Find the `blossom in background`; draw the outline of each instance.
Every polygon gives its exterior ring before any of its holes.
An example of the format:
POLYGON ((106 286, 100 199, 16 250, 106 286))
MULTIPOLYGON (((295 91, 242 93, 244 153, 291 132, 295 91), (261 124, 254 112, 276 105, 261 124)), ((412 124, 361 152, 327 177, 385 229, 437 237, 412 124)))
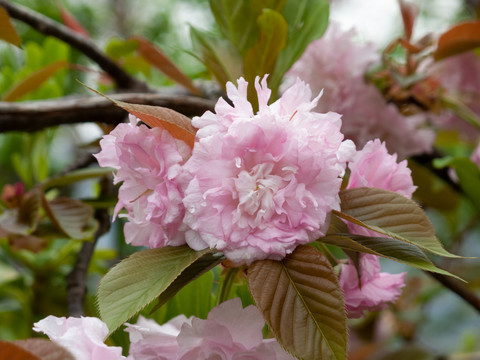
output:
POLYGON ((181 245, 185 243, 184 235, 180 229, 185 211, 182 201, 183 195, 179 179, 181 175, 183 162, 190 154, 190 148, 183 142, 175 139, 165 130, 157 127, 150 129, 143 125, 137 126, 137 119, 131 115, 130 123, 120 124, 109 134, 104 136, 100 143, 102 150, 95 155, 101 167, 113 167, 116 171, 114 178, 115 183, 123 182, 119 190, 119 200, 115 209, 115 215, 124 207, 128 213, 125 217, 129 220, 124 229, 126 242, 133 245, 146 246, 153 248, 170 245, 181 245))
POLYGON ((294 360, 294 357, 285 352, 275 339, 263 339, 262 330, 265 325, 261 314, 254 304, 243 308, 240 298, 235 298, 227 301, 212 309, 206 320, 193 317, 187 318, 183 315, 179 315, 163 325, 159 325, 154 321, 140 317, 136 324, 126 324, 131 344, 128 358, 122 357, 122 349, 118 347, 109 347, 103 343, 108 333, 108 328, 100 319, 91 317, 73 318, 59 318, 50 316, 33 325, 35 331, 45 333, 54 342, 66 348, 79 360, 204 360, 212 359, 253 360, 294 360))
POLYGON ((397 153, 401 158, 430 151, 434 140, 434 135, 433 131, 426 129, 426 117, 422 114, 410 116, 405 116, 399 112, 395 105, 388 103, 377 88, 373 85, 365 82, 365 75, 369 66, 374 63, 380 61, 379 51, 371 44, 360 45, 353 41, 354 31, 343 32, 338 25, 331 23, 324 36, 310 44, 302 56, 293 66, 288 74, 294 77, 299 77, 304 81, 310 84, 312 91, 317 92, 324 90, 324 97, 315 110, 321 112, 328 110, 342 114, 342 131, 348 139, 352 139, 357 146, 363 146, 370 140, 378 138, 386 142, 389 151, 397 153))
POLYGON ((332 112, 321 114, 313 111, 320 97, 313 99, 309 86, 299 80, 272 105, 267 105, 271 92, 267 87, 265 76, 261 83, 256 78, 255 87, 258 95, 259 111, 255 114, 250 103, 246 100, 248 84, 241 78, 237 89, 228 83, 227 90, 233 106, 220 99, 216 108, 219 112, 215 114, 209 112, 193 119, 193 125, 199 128, 195 145, 191 157, 184 166, 191 179, 185 191, 184 205, 186 209, 184 222, 191 228, 186 233, 186 242, 194 249, 215 248, 221 251, 233 262, 249 264, 258 259, 281 259, 300 245, 314 240, 325 233, 331 209, 339 209, 339 188, 349 154, 354 152, 354 144, 342 139, 340 115, 332 112))
POLYGON ((155 359, 182 360, 229 359, 274 360, 293 360, 294 358, 283 350, 275 339, 263 339, 262 332, 264 321, 258 309, 252 305, 243 308, 239 297, 227 301, 212 309, 206 319, 201 319, 194 317, 188 319, 181 315, 161 326, 150 320, 142 319, 135 325, 127 324, 131 343, 130 354, 136 360, 151 360, 155 359), (172 340, 176 338, 176 343, 172 340))
MULTIPOLYGON (((458 98, 474 112, 478 116, 480 116, 480 58, 474 51, 470 51, 454 56, 452 56, 432 64, 428 71, 429 75, 433 76, 440 84, 446 94, 451 97, 458 98)), ((462 136, 469 140, 476 140, 479 135, 479 130, 462 119, 457 116, 451 111, 445 110, 440 115, 432 117, 432 121, 441 129, 451 130, 453 129, 459 131, 462 136)))
MULTIPOLYGON (((362 316, 365 310, 376 311, 386 307, 389 302, 394 302, 399 296, 404 285, 405 273, 398 274, 380 273, 380 265, 378 256, 359 253, 360 284, 357 270, 352 261, 347 265, 342 265, 339 281, 344 292, 345 304, 348 316, 352 318, 362 316)), ((397 156, 389 154, 384 143, 376 139, 368 142, 361 150, 357 152, 353 160, 349 163, 350 175, 347 188, 374 187, 396 192, 410 199, 415 189, 410 170, 407 166, 406 159, 397 164, 397 156)), ((350 233, 368 236, 383 236, 375 232, 353 223, 346 223, 350 233)))
POLYGON ((85 317, 77 318, 73 317, 67 318, 58 318, 54 316, 49 316, 34 324, 33 330, 37 332, 41 332, 45 334, 54 342, 68 350, 74 356, 76 360, 113 360, 126 359, 122 354, 122 348, 118 347, 111 347, 104 344, 104 341, 108 334, 108 328, 100 319, 92 317, 85 317))

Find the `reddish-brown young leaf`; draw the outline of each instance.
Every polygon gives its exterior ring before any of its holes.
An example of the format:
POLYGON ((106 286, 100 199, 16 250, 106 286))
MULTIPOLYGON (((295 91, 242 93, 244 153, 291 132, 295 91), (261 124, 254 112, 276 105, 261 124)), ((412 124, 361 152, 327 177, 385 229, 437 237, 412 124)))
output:
POLYGON ((201 95, 200 90, 196 87, 188 76, 184 74, 164 52, 147 39, 139 36, 134 36, 129 38, 138 42, 138 48, 137 50, 143 58, 167 76, 176 82, 184 86, 196 95, 201 95))
POLYGON ((52 63, 37 71, 21 81, 17 84, 3 97, 2 101, 14 101, 31 92, 38 88, 59 70, 68 67, 69 65, 66 61, 62 60, 52 63))
POLYGON ((165 129, 174 137, 183 141, 191 147, 194 145, 196 130, 191 123, 191 119, 182 114, 171 109, 159 106, 155 106, 136 104, 127 103, 109 98, 109 97, 82 83, 86 87, 90 90, 104 97, 123 109, 132 114, 151 127, 160 127, 165 129))
POLYGON ((303 245, 297 247, 294 252, 288 255, 282 261, 266 260, 255 261, 248 269, 247 275, 250 292, 255 302, 280 344, 299 359, 310 360, 346 360, 347 338, 346 316, 342 291, 336 274, 325 255, 311 246, 303 245))
POLYGON ((2 39, 9 43, 19 47, 21 46, 21 39, 13 26, 10 21, 10 18, 7 11, 2 7, 0 5, 0 39, 2 39))
POLYGON ((0 341, 0 359, 11 360, 42 360, 41 358, 36 356, 30 352, 22 348, 22 347, 9 342, 0 341))
POLYGON ((480 21, 473 21, 471 22, 465 22, 456 25, 441 35, 437 44, 437 48, 434 53, 434 57, 437 61, 463 52, 468 51, 480 46, 480 21))
POLYGON ((42 360, 75 360, 72 354, 66 349, 59 345, 46 339, 34 338, 30 338, 25 340, 20 340, 14 341, 14 345, 18 346, 40 358, 42 360))
POLYGON ((413 30, 414 23, 419 11, 418 7, 413 3, 402 0, 399 1, 401 13, 404 26, 405 35, 406 39, 410 40, 413 30))
POLYGON ((58 6, 61 17, 64 24, 66 26, 75 32, 79 34, 89 38, 90 36, 88 32, 72 14, 65 8, 64 8, 59 2, 57 6, 58 6))
POLYGON ((43 238, 31 235, 20 235, 10 234, 8 237, 9 245, 13 251, 17 251, 21 249, 25 249, 30 251, 34 253, 37 253, 42 250, 47 246, 47 242, 45 238, 43 238))

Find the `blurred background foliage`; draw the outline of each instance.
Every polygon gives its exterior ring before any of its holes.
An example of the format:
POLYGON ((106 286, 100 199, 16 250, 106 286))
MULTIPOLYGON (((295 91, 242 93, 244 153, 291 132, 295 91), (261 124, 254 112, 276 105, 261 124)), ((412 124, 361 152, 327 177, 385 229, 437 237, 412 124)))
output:
MULTIPOLYGON (((153 0, 138 2, 123 0, 83 1, 14 1, 62 23, 60 7, 67 9, 87 31, 92 40, 127 71, 154 87, 170 86, 175 84, 138 54, 137 43, 128 38, 134 35, 142 36, 155 44, 189 77, 198 81, 211 79, 208 71, 197 58, 201 56, 190 40, 190 26, 219 35, 221 31, 216 24, 207 0, 153 0)), ((480 318, 476 311, 423 272, 387 260, 382 262, 382 268, 391 272, 408 271, 408 283, 399 302, 387 310, 352 322, 351 341, 351 359, 433 359, 440 354, 480 354, 480 318)), ((24 249, 12 250, 6 237, 0 240, 0 340, 21 339, 39 335, 31 331, 32 324, 48 315, 67 316, 67 294, 66 279, 71 270, 81 246, 81 240, 54 239, 41 251, 34 253, 24 249)), ((63 61, 76 66, 60 68, 35 90, 27 93, 16 100, 42 100, 89 93, 77 80, 105 92, 113 89, 112 81, 100 74, 98 67, 77 51, 55 38, 45 36, 17 21, 15 25, 22 39, 22 50, 0 41, 0 98, 4 97, 18 83, 49 65, 63 61)), ((7 184, 22 182, 27 190, 66 169, 97 142, 103 131, 93 124, 51 128, 33 133, 12 132, 0 133, 0 190, 7 184)), ((450 251, 465 256, 480 256, 480 240, 479 205, 464 198, 422 166, 410 161, 415 183, 420 189, 414 196, 425 206, 438 236, 450 251)), ((382 45, 403 31, 396 1, 331 0, 331 18, 340 22, 345 29, 356 25, 360 38, 375 41, 382 45), (379 23, 371 24, 381 12, 382 25, 386 18, 390 25, 379 32, 379 23), (370 38, 376 30, 377 39, 370 38)), ((216 305, 220 293, 219 280, 224 275, 218 266, 183 289, 165 306, 149 315, 154 303, 141 313, 145 316, 152 317, 161 324, 180 313, 205 318, 209 310, 216 305)), ((95 294, 98 281, 112 265, 138 249, 125 244, 122 232, 122 219, 116 219, 108 233, 100 238, 88 269, 88 290, 85 306, 86 316, 96 316, 95 294)), ((419 0, 420 15, 416 31, 423 32, 443 30, 457 21, 475 17, 479 2, 467 1, 419 0)), ((480 264, 477 259, 455 260, 435 259, 441 267, 466 279, 470 289, 480 295, 480 264)), ((64 195, 89 200, 93 206, 115 205, 111 198, 100 198, 100 184, 94 180, 87 180, 52 190, 64 195)), ((244 306, 252 303, 243 275, 241 271, 235 275, 228 297, 241 296, 244 306)), ((455 156, 467 156, 465 145, 446 136, 438 144, 446 153, 455 156)), ((122 345, 128 353, 128 335, 120 329, 109 340, 110 344, 122 345)))

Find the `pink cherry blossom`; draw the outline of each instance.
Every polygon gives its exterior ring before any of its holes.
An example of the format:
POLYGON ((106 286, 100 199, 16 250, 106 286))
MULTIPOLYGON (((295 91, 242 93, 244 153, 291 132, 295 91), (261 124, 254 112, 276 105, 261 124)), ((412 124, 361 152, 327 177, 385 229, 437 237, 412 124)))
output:
POLYGON ((228 95, 234 103, 233 107, 220 100, 216 107, 218 114, 209 113, 193 119, 193 124, 199 128, 192 155, 184 167, 191 177, 184 199, 186 213, 184 221, 190 228, 186 233, 186 242, 194 249, 215 248, 223 252, 232 262, 249 264, 258 259, 280 259, 294 250, 297 245, 312 241, 324 234, 328 226, 331 209, 339 209, 338 193, 345 167, 345 162, 354 148, 353 143, 343 141, 340 115, 335 113, 320 114, 312 111, 320 97, 311 100, 310 87, 299 80, 273 104, 268 106, 271 91, 267 87, 265 77, 260 84, 258 77, 255 84, 260 109, 255 115, 250 104, 246 99, 246 82, 240 78, 238 90, 231 84, 227 85, 228 95))
POLYGON ((113 360, 126 359, 122 354, 122 348, 118 347, 111 347, 104 344, 104 341, 108 334, 108 328, 100 319, 91 317, 85 317, 77 318, 73 317, 67 318, 58 318, 54 316, 49 316, 34 324, 33 331, 45 333, 52 341, 65 348, 78 360, 83 360, 87 359, 94 360, 113 360))
MULTIPOLYGON (((359 253, 360 270, 360 284, 356 268, 352 263, 341 266, 340 283, 344 292, 344 296, 348 317, 361 317, 365 310, 374 311, 386 307, 387 303, 396 301, 404 284, 405 273, 397 274, 381 273, 379 260, 378 256, 359 253)), ((353 160, 349 163, 350 175, 347 188, 368 187, 374 187, 396 192, 410 199, 415 189, 410 170, 407 166, 406 159, 397 164, 397 156, 389 154, 384 144, 376 139, 367 143, 362 150, 358 151, 353 160)), ((347 223, 348 228, 350 233, 376 237, 382 235, 358 225, 347 223)))
MULTIPOLYGON (((433 63, 429 70, 429 74, 438 80, 444 91, 448 96, 458 98, 474 112, 478 116, 480 116, 480 57, 475 53, 470 51, 433 63)), ((433 122, 441 129, 456 130, 465 138, 469 140, 473 140, 477 138, 479 134, 479 130, 454 114, 452 111, 445 110, 439 115, 432 118, 433 122)))
POLYGON ((369 254, 359 253, 360 287, 357 271, 353 263, 341 266, 341 273, 339 281, 344 293, 346 310, 349 318, 357 318, 363 315, 365 311, 378 311, 388 306, 388 303, 395 302, 401 294, 401 290, 404 286, 405 273, 395 274, 380 272, 380 265, 378 256, 369 254))
POLYGON ((227 301, 212 309, 206 319, 200 319, 195 317, 187 318, 183 315, 179 315, 163 325, 158 325, 153 321, 141 317, 136 324, 126 324, 130 337, 130 355, 136 360, 205 360, 210 359, 241 360, 245 359, 258 360, 295 360, 292 356, 286 353, 275 339, 263 339, 262 330, 264 326, 263 318, 257 308, 253 305, 243 308, 240 298, 236 298, 227 301))
POLYGON ((177 359, 177 355, 179 351, 179 346, 177 341, 177 337, 183 324, 190 324, 192 319, 188 319, 183 315, 179 315, 163 325, 159 325, 154 321, 140 316, 136 324, 124 324, 128 327, 125 331, 129 332, 130 344, 130 355, 136 360, 172 360, 177 359))
POLYGON ((365 75, 370 65, 380 61, 380 52, 371 43, 362 45, 354 41, 355 31, 344 32, 337 25, 332 23, 323 37, 311 43, 302 56, 294 65, 289 72, 290 76, 299 77, 310 85, 315 93, 324 89, 324 98, 318 104, 315 110, 321 112, 328 110, 342 114, 342 131, 348 139, 352 139, 358 146, 363 146, 370 140, 377 138, 385 141, 389 150, 396 153, 402 158, 416 154, 430 151, 434 138, 434 132, 426 128, 427 118, 423 115, 403 116, 393 104, 388 104, 378 89, 373 85, 365 82, 365 75))
POLYGON ((182 202, 183 194, 181 182, 183 161, 190 155, 190 149, 186 144, 173 138, 167 131, 157 127, 150 129, 143 125, 137 126, 137 119, 132 116, 130 123, 120 124, 109 134, 104 136, 100 143, 102 149, 100 153, 95 154, 101 167, 113 167, 116 171, 114 178, 115 183, 123 182, 119 190, 119 200, 115 209, 115 215, 124 207, 128 212, 126 216, 129 221, 124 228, 126 243, 153 248, 169 245, 181 245, 185 243, 181 225, 185 210, 182 202))
POLYGON ((191 324, 185 323, 182 327, 178 337, 179 351, 178 360, 228 359, 277 360, 294 360, 292 356, 286 353, 274 339, 263 340, 262 331, 264 324, 262 316, 256 307, 252 305, 243 308, 239 297, 225 302, 211 310, 206 320, 193 317, 191 324))

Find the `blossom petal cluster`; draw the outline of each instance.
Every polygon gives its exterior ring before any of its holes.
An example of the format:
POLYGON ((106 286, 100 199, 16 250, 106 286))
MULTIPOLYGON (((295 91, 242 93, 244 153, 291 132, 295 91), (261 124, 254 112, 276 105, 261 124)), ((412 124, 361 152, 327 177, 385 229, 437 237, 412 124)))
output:
MULTIPOLYGON (((380 265, 378 256, 367 254, 359 253, 359 276, 353 262, 342 266, 339 280, 343 290, 347 313, 349 317, 361 317, 365 311, 375 311, 386 307, 388 303, 396 301, 401 293, 401 289, 404 285, 405 273, 395 274, 380 272, 380 265)), ((397 156, 389 154, 384 143, 377 139, 366 143, 362 150, 358 151, 349 165, 350 175, 347 188, 368 187, 374 187, 396 192, 410 199, 415 189, 410 170, 405 159, 397 164, 397 156)), ((382 235, 352 223, 346 223, 350 233, 373 237, 382 235)))
POLYGON ((176 246, 184 244, 185 240, 181 227, 182 222, 185 211, 183 204, 183 194, 179 179, 182 173, 182 165, 190 153, 190 149, 184 142, 174 139, 167 131, 160 128, 149 129, 144 125, 139 125, 136 117, 130 116, 130 122, 118 125, 113 131, 101 140, 101 152, 95 155, 101 167, 111 167, 116 170, 114 177, 114 183, 122 182, 119 191, 119 200, 115 208, 115 215, 124 207, 127 211, 127 222, 124 229, 126 242, 134 245, 155 248, 169 245, 176 246))
POLYGON ((183 315, 179 315, 163 325, 158 325, 155 321, 141 317, 136 324, 126 324, 131 344, 128 358, 122 357, 122 348, 104 345, 104 341, 108 333, 108 328, 100 319, 92 317, 72 318, 59 318, 50 316, 33 325, 35 331, 45 333, 54 342, 68 349, 77 360, 122 360, 192 360, 225 359, 239 360, 243 359, 260 360, 294 360, 294 357, 285 352, 275 339, 263 339, 262 330, 264 326, 264 321, 258 309, 252 305, 243 308, 240 298, 236 298, 227 301, 212 309, 206 319, 200 319, 195 317, 187 318, 183 315))
POLYGON ((401 294, 401 290, 405 285, 405 273, 395 274, 380 272, 380 265, 378 256, 364 253, 359 253, 358 264, 359 262, 360 278, 354 264, 342 265, 340 279, 340 284, 344 293, 345 306, 348 318, 357 318, 363 316, 365 311, 377 311, 387 307, 389 303, 395 302, 401 294))
POLYGON ((124 230, 127 243, 152 247, 187 244, 195 250, 214 248, 223 252, 232 262, 249 264, 256 260, 267 259, 282 259, 299 245, 310 242, 325 234, 332 209, 339 209, 339 191, 347 161, 355 151, 355 145, 341 133, 341 115, 331 112, 324 114, 312 111, 317 106, 320 96, 313 99, 309 86, 299 80, 275 102, 269 105, 271 90, 267 88, 266 75, 261 82, 258 77, 255 82, 259 109, 256 113, 247 98, 248 83, 242 78, 238 80, 238 87, 228 82, 227 93, 232 105, 222 98, 216 104, 215 111, 193 119, 193 125, 198 128, 193 149, 173 138, 164 130, 157 128, 150 129, 143 125, 137 126, 135 118, 128 124, 121 124, 101 141, 102 151, 96 155, 100 165, 116 168, 115 182, 122 182, 116 212, 123 208, 127 210, 128 221, 124 230))
MULTIPOLYGON (((436 62, 429 68, 428 73, 438 81, 446 94, 451 97, 457 98, 479 117, 480 115, 480 58, 474 51, 470 51, 458 55, 449 57, 440 61, 436 62)), ((463 119, 460 118, 451 111, 445 110, 439 115, 431 118, 435 125, 441 129, 448 130, 457 130, 466 140, 476 140, 480 134, 478 128, 468 123, 463 119)))
POLYGON ((84 317, 78 318, 72 317, 68 318, 62 317, 49 316, 34 324, 33 330, 37 332, 41 332, 47 335, 53 341, 66 349, 74 356, 76 360, 83 360, 87 359, 94 360, 113 360, 126 359, 122 354, 122 348, 118 347, 105 346, 104 341, 108 334, 108 327, 100 319, 92 317, 84 317))
POLYGON ((184 167, 191 179, 185 191, 184 203, 186 210, 185 222, 190 229, 186 233, 186 240, 189 246, 197 250, 208 247, 220 250, 233 262, 249 264, 253 261, 267 258, 277 260, 292 252, 296 246, 310 242, 325 234, 328 223, 328 217, 332 209, 339 209, 339 191, 349 152, 354 151, 354 144, 342 140, 340 115, 332 112, 321 114, 312 111, 320 98, 311 99, 312 95, 309 86, 299 80, 273 104, 268 105, 271 92, 267 87, 265 76, 261 83, 256 78, 255 87, 258 95, 259 111, 254 113, 251 105, 247 100, 247 83, 241 78, 237 89, 230 84, 226 89, 233 106, 221 101, 216 105, 217 114, 207 113, 201 117, 193 119, 193 125, 199 128, 191 157, 184 167))
POLYGON ((261 314, 255 306, 251 305, 243 309, 240 298, 236 298, 227 301, 212 309, 206 319, 201 319, 194 317, 188 319, 181 315, 161 326, 150 320, 142 319, 135 325, 127 324, 131 343, 130 354, 136 360, 149 360, 153 359, 178 360, 224 359, 281 360, 294 360, 292 356, 286 353, 274 339, 263 339, 262 332, 264 324, 261 314))
POLYGON ((318 104, 316 111, 321 111, 329 110, 341 113, 343 122, 342 131, 348 139, 352 139, 357 146, 363 146, 370 140, 377 138, 386 141, 389 151, 397 153, 401 159, 409 156, 430 151, 434 140, 434 132, 425 128, 427 120, 425 116, 421 114, 410 116, 405 116, 399 112, 395 105, 388 103, 377 88, 365 81, 365 75, 370 65, 380 61, 379 51, 371 44, 359 44, 353 40, 355 34, 354 30, 344 31, 335 23, 331 23, 323 37, 312 42, 301 57, 293 66, 289 72, 290 77, 299 77, 310 85, 315 93, 324 89, 324 100, 318 104))

